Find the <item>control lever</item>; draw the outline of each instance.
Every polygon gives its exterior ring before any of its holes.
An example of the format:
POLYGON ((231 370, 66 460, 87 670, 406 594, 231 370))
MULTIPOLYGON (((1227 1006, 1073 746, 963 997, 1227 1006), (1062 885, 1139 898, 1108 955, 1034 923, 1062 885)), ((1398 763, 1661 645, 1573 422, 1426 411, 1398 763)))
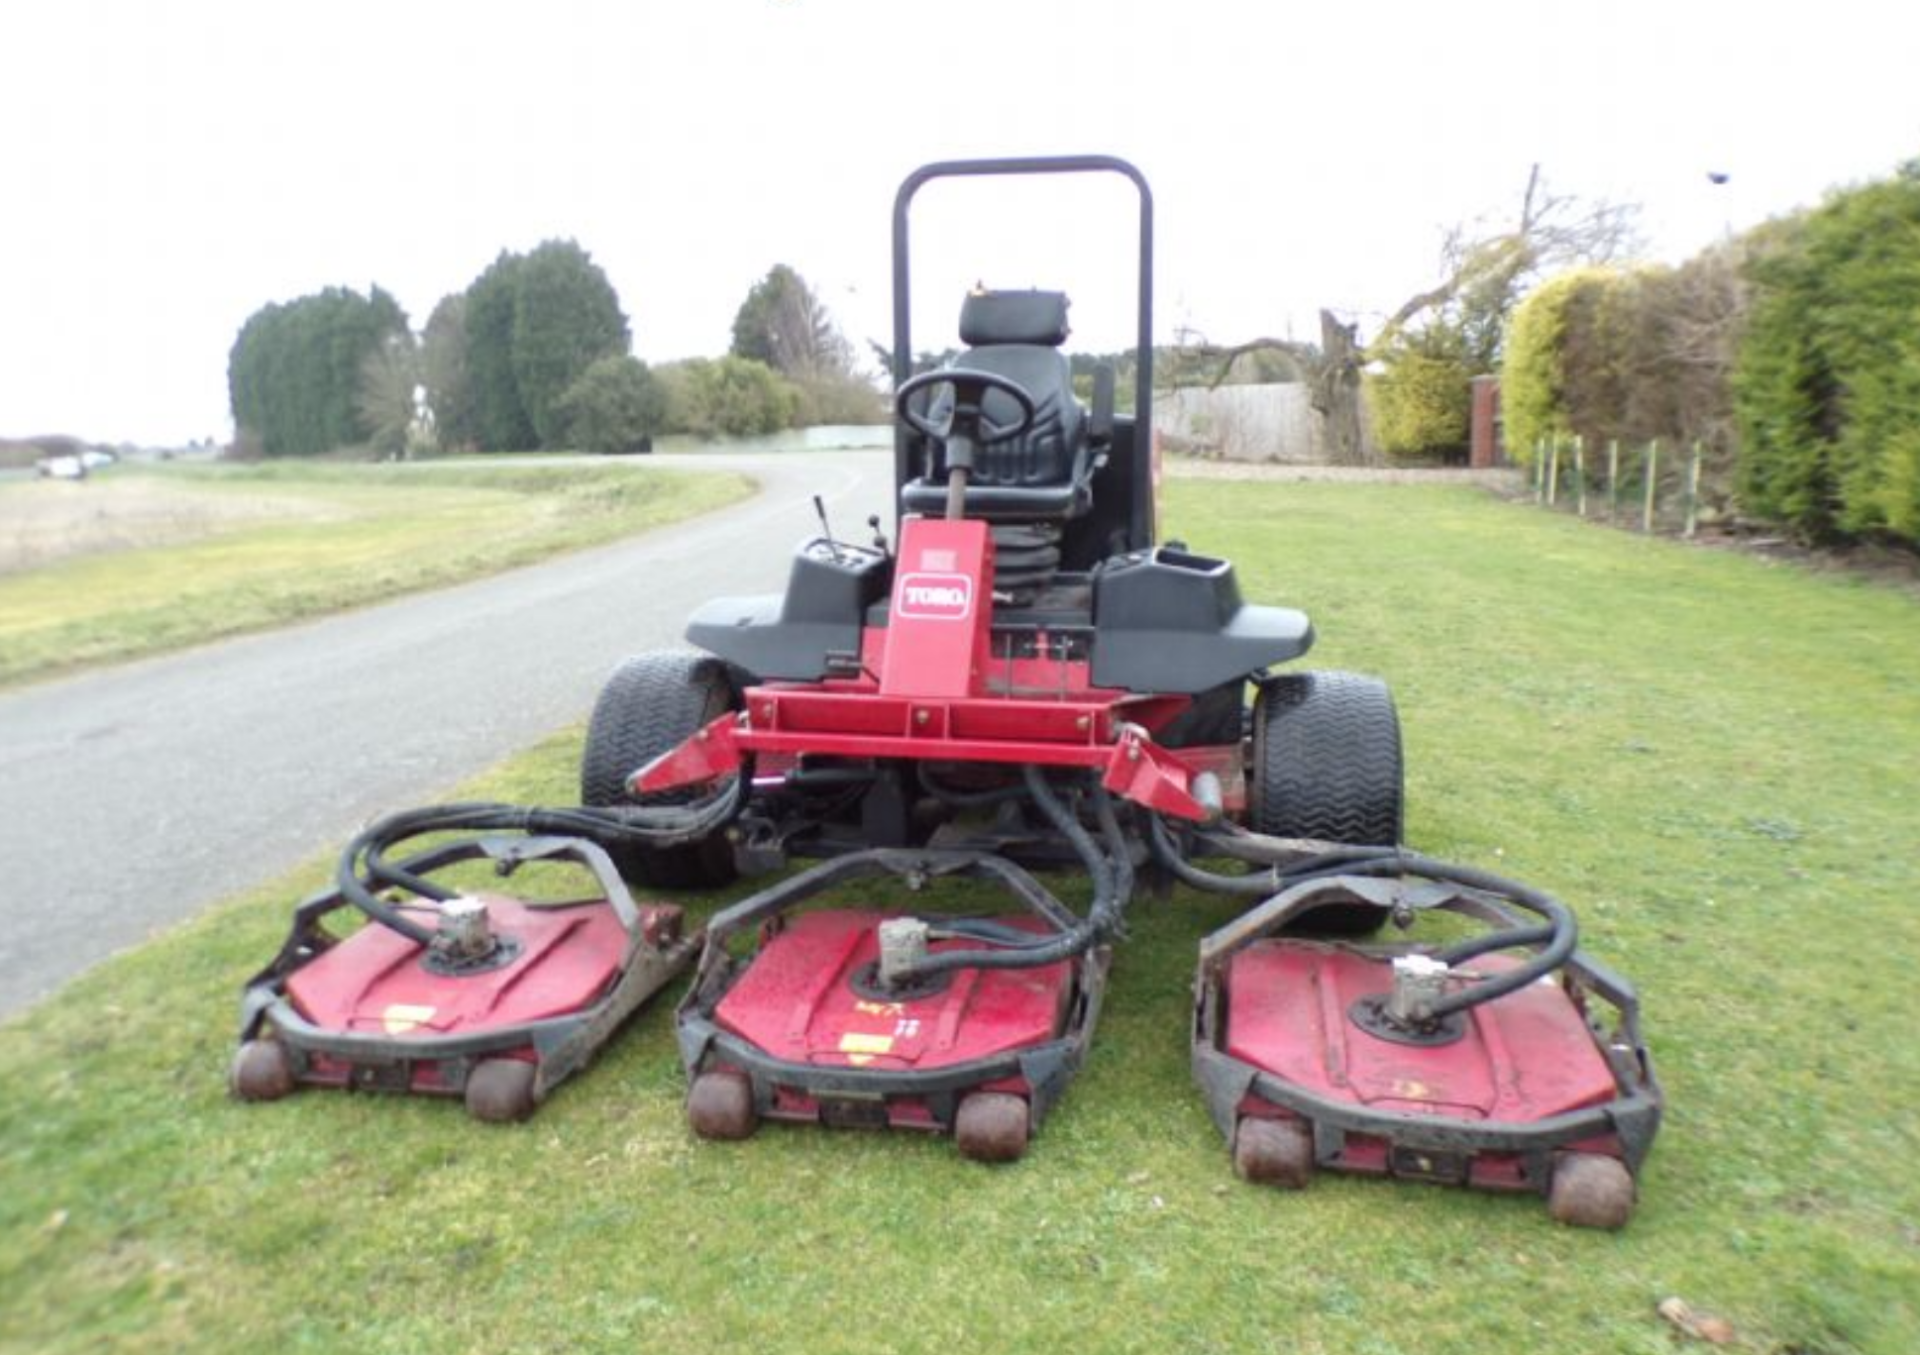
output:
POLYGON ((836 563, 842 563, 839 544, 834 538, 822 497, 816 494, 811 499, 821 525, 824 539, 828 547, 831 559, 836 563))

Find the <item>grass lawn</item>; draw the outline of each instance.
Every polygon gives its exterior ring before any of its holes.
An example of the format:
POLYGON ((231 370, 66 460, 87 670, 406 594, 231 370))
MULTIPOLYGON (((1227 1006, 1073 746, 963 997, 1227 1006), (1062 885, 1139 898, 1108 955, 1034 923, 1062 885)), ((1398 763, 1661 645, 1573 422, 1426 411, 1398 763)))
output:
MULTIPOLYGON (((1089 1064, 1021 1163, 997 1170, 961 1162, 946 1141, 769 1126, 743 1145, 702 1145, 686 1131, 668 1011, 658 1006, 524 1128, 482 1127, 454 1105, 309 1093, 269 1107, 229 1103, 222 1088, 240 985, 277 947, 294 894, 321 879, 321 863, 105 965, 0 1033, 0 1350, 14 1351, 876 1351, 1673 1352, 1691 1343, 1654 1314, 1668 1295, 1729 1321, 1742 1352, 1920 1351, 1920 1056, 1914 846, 1920 815, 1920 607, 1904 593, 1591 527, 1463 490, 1332 485, 1178 484, 1169 489, 1169 532, 1239 560, 1246 595, 1309 606, 1323 638, 1316 662, 1380 672, 1395 684, 1407 732, 1413 844, 1534 880, 1575 904, 1591 951, 1638 981, 1670 1104, 1633 1225, 1617 1236, 1562 1228, 1533 1200, 1325 1176, 1299 1196, 1241 1185, 1188 1077, 1186 1035, 1195 942, 1237 905, 1192 895, 1138 904, 1089 1064)), ((464 789, 509 798, 564 802, 572 794, 576 730, 464 789)))
POLYGON ((0 526, 14 505, 24 519, 28 495, 102 504, 95 522, 82 513, 70 526, 71 539, 113 542, 111 516, 117 497, 164 508, 125 530, 134 548, 92 549, 0 575, 0 684, 38 678, 94 663, 126 659, 463 580, 609 540, 723 505, 751 491, 744 477, 649 468, 335 465, 300 463, 145 472, 117 471, 83 484, 0 486, 0 526), (142 532, 163 544, 138 545, 142 532))

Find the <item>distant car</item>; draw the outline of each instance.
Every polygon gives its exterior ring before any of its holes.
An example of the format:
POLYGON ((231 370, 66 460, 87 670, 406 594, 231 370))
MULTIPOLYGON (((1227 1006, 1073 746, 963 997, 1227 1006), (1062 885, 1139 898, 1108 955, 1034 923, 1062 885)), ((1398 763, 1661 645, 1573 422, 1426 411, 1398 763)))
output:
POLYGON ((65 454, 42 457, 35 463, 37 475, 42 478, 73 480, 83 480, 90 471, 103 468, 116 463, 118 458, 110 453, 94 450, 88 450, 75 454, 65 454))

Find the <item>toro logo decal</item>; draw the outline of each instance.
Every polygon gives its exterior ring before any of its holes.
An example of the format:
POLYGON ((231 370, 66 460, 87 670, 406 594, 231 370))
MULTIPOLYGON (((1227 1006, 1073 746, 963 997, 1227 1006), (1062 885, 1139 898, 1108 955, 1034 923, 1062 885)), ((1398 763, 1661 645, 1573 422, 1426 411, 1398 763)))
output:
POLYGON ((969 618, 972 608, 972 582, 966 575, 941 573, 908 573, 901 578, 897 611, 901 617, 910 619, 961 621, 969 618))

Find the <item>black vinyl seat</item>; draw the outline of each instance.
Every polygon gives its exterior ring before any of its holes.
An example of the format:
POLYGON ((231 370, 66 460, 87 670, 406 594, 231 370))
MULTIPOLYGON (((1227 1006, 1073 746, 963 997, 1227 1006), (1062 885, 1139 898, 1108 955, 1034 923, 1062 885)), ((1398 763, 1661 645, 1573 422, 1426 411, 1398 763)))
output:
MULTIPOLYGON (((1082 515, 1091 505, 1090 484, 1094 467, 1086 413, 1074 398, 1069 360, 1060 349, 1068 334, 1066 294, 1046 291, 977 291, 965 298, 960 319, 960 337, 968 347, 951 366, 999 374, 1020 385, 1034 397, 1032 425, 1019 434, 980 445, 965 493, 967 515, 997 522, 1065 521, 1082 515)), ((944 511, 947 489, 945 460, 937 446, 930 449, 925 473, 902 487, 902 506, 909 512, 936 515, 944 511)), ((1010 396, 989 390, 982 409, 987 420, 1003 425, 1017 423, 1019 410, 1010 396)), ((930 412, 937 420, 953 400, 949 387, 938 392, 930 412)))

